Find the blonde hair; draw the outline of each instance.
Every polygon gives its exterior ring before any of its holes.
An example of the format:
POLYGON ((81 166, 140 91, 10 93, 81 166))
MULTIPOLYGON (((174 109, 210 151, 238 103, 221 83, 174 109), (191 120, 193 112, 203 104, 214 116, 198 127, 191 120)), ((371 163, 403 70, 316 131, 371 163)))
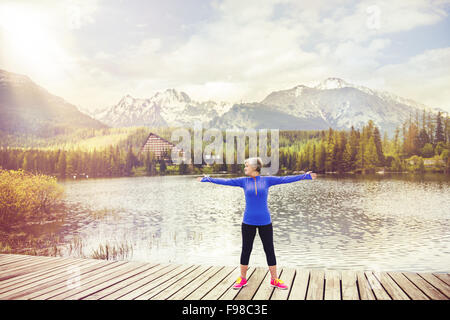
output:
POLYGON ((253 167, 260 173, 263 165, 262 159, 259 157, 252 157, 245 160, 244 164, 247 163, 253 167))

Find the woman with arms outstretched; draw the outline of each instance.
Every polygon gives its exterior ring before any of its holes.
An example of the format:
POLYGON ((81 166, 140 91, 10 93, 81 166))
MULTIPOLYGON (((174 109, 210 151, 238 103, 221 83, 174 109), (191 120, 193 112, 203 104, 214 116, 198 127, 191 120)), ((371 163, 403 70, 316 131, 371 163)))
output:
POLYGON ((261 169, 263 165, 260 157, 246 159, 244 171, 248 177, 241 177, 228 179, 218 178, 212 178, 208 176, 196 178, 201 182, 209 182, 224 185, 242 187, 245 193, 246 205, 241 227, 242 233, 242 250, 240 260, 240 267, 241 273, 232 288, 239 289, 247 284, 246 274, 248 269, 248 265, 255 235, 257 229, 262 242, 271 275, 271 280, 270 285, 281 289, 289 288, 277 277, 276 260, 273 242, 273 231, 271 218, 267 204, 268 190, 270 186, 302 180, 310 180, 316 178, 316 174, 310 171, 304 174, 280 177, 276 176, 260 176, 261 169))

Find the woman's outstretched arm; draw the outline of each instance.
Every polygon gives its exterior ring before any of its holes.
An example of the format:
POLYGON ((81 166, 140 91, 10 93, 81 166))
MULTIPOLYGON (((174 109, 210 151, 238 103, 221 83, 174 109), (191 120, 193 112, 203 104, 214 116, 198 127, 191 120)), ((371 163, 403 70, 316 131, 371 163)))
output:
POLYGON ((243 187, 245 177, 231 178, 227 179, 221 178, 212 178, 208 176, 210 175, 206 175, 202 178, 197 178, 198 181, 203 182, 209 182, 217 184, 233 186, 243 187))
POLYGON ((308 173, 298 175, 282 176, 268 176, 267 179, 269 186, 287 183, 289 183, 302 180, 312 180, 313 178, 312 176, 313 174, 315 179, 315 173, 307 172, 308 173))

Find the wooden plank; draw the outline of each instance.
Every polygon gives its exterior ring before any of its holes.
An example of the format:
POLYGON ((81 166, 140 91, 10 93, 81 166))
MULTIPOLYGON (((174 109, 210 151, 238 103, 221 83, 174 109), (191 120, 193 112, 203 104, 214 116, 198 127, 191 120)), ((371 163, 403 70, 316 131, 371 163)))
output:
POLYGON ((18 257, 14 255, 8 255, 0 254, 0 265, 5 261, 12 260, 10 259, 15 259, 18 257))
POLYGON ((29 256, 23 256, 13 255, 9 256, 5 255, 0 260, 0 266, 3 266, 9 264, 29 258, 29 256))
POLYGON ((81 299, 113 285, 120 282, 133 277, 151 268, 151 265, 139 263, 140 264, 128 263, 126 268, 123 266, 122 270, 118 270, 109 275, 96 281, 90 283, 90 288, 82 289, 74 294, 70 295, 65 293, 62 295, 51 298, 53 300, 57 299, 58 300, 62 299, 69 300, 79 300, 81 299))
POLYGON ((40 269, 36 271, 28 273, 5 280, 0 283, 0 293, 4 292, 4 289, 8 287, 15 286, 24 285, 29 283, 33 281, 37 281, 43 278, 48 276, 48 273, 56 274, 61 272, 71 265, 75 265, 82 262, 82 259, 66 259, 66 260, 50 265, 43 269, 40 269))
POLYGON ((235 267, 226 266, 212 277, 205 282, 201 285, 193 292, 187 296, 184 300, 199 300, 202 298, 210 291, 219 283, 231 273, 235 268, 235 267))
POLYGON ((1 275, 0 280, 4 279, 9 273, 13 273, 20 270, 27 268, 34 267, 39 267, 39 265, 42 265, 46 264, 51 263, 54 261, 47 259, 43 259, 43 257, 38 257, 40 258, 31 258, 20 260, 21 261, 16 261, 13 263, 0 267, 0 273, 1 275))
MULTIPOLYGON (((148 290, 145 286, 151 281, 156 279, 165 274, 174 270, 183 267, 177 264, 178 265, 170 265, 166 268, 160 270, 154 273, 144 281, 146 283, 133 291, 126 294, 128 296, 133 296, 133 298, 140 295, 148 290)), ((118 270, 111 276, 107 278, 103 277, 88 284, 91 286, 94 284, 96 290, 94 292, 101 290, 105 287, 104 283, 106 279, 108 282, 108 286, 113 284, 110 281, 114 282, 116 277, 123 277, 125 274, 125 279, 128 277, 126 277, 132 270, 129 269, 129 266, 126 266, 127 269, 118 270)), ((76 297, 72 295, 63 297, 63 299, 68 299, 72 300, 79 297, 80 295, 85 293, 87 291, 83 288, 79 294, 78 292, 76 297)), ((92 287, 87 290, 92 293, 92 287)), ((118 299, 125 299, 123 296, 118 299)))
POLYGON ((367 278, 369 284, 374 293, 375 296, 377 300, 391 300, 391 298, 387 292, 385 290, 382 285, 374 275, 371 271, 365 271, 365 274, 367 278))
MULTIPOLYGON (((50 275, 40 280, 35 282, 33 281, 24 286, 20 286, 16 288, 12 287, 0 295, 0 299, 23 299, 29 295, 36 292, 40 292, 44 289, 56 284, 66 285, 67 281, 72 274, 66 271, 64 274, 50 275)), ((97 265, 94 261, 83 261, 78 263, 77 267, 79 268, 80 272, 97 265)))
MULTIPOLYGON (((78 262, 82 261, 82 259, 76 260, 77 259, 67 258, 47 266, 41 269, 35 270, 36 271, 31 271, 22 275, 11 278, 1 281, 0 282, 0 288, 4 287, 8 285, 19 281, 19 282, 31 277, 35 276, 43 272, 45 272, 54 268, 56 268, 65 264, 69 264, 74 262, 74 261, 78 262)), ((1 278, 1 274, 0 272, 0 276, 1 278)))
POLYGON ((49 259, 42 260, 40 259, 33 259, 23 264, 0 271, 0 281, 3 281, 32 272, 44 269, 49 265, 54 264, 64 259, 53 260, 49 259))
POLYGON ((7 253, 9 254, 1 254, 1 259, 15 258, 26 257, 39 257, 39 256, 27 254, 11 253, 7 253))
POLYGON ((227 290, 233 285, 233 281, 235 281, 240 275, 240 268, 238 267, 234 267, 231 273, 226 277, 211 290, 203 297, 202 296, 201 300, 218 300, 224 293, 227 290))
MULTIPOLYGON (((254 295, 252 299, 255 300, 269 300, 275 288, 270 286, 271 275, 270 272, 267 272, 258 289, 254 295)), ((281 277, 283 273, 283 269, 282 268, 279 272, 279 276, 281 277)))
POLYGON ((310 270, 310 279, 307 291, 307 295, 306 299, 309 300, 323 300, 324 286, 324 270, 315 269, 311 269, 313 270, 310 270))
POLYGON ((341 280, 342 296, 342 300, 359 300, 359 297, 357 283, 357 279, 356 272, 352 270, 344 270, 342 271, 341 272, 341 280))
POLYGON ((324 300, 341 300, 341 295, 340 274, 341 273, 336 270, 331 270, 327 269, 326 271, 325 269, 325 289, 324 300))
POLYGON ((146 284, 154 280, 163 275, 168 273, 172 270, 177 267, 169 264, 161 264, 163 265, 158 265, 153 268, 149 270, 147 275, 127 286, 120 289, 101 298, 101 300, 113 300, 118 299, 128 294, 129 295, 123 299, 131 299, 135 297, 133 292, 146 284))
POLYGON ((387 291, 390 296, 392 300, 411 300, 408 296, 386 272, 373 272, 374 275, 382 285, 386 291, 387 291))
POLYGON ((292 284, 295 274, 295 269, 293 268, 283 268, 283 272, 281 276, 280 274, 280 279, 284 281, 284 282, 288 287, 288 289, 283 289, 285 290, 278 289, 274 290, 274 291, 270 299, 273 300, 287 300, 288 297, 291 289, 292 289, 292 284))
POLYGON ((448 285, 450 285, 450 274, 444 273, 433 273, 433 275, 437 277, 448 285))
POLYGON ((159 269, 157 264, 149 264, 149 268, 138 274, 134 275, 134 276, 114 284, 110 286, 98 291, 81 299, 84 300, 102 300, 100 299, 109 300, 113 300, 108 298, 108 296, 114 293, 119 292, 119 290, 129 290, 132 285, 139 281, 141 281, 159 269))
MULTIPOLYGON (((80 260, 82 261, 70 261, 64 265, 59 267, 61 268, 55 271, 53 268, 51 273, 45 270, 37 277, 31 277, 22 279, 22 281, 19 280, 12 283, 7 283, 0 288, 0 296, 3 294, 10 294, 14 291, 17 292, 26 290, 40 285, 44 283, 46 284, 53 280, 61 277, 66 276, 69 268, 80 268, 93 263, 92 261, 80 260)), ((15 277, 11 279, 16 279, 15 277)), ((28 274, 23 275, 27 276, 28 274)))
POLYGON ((371 287, 371 286, 364 272, 362 271, 356 271, 357 281, 359 291, 360 299, 363 300, 374 300, 376 299, 371 287))
MULTIPOLYGON (((42 256, 22 255, 15 255, 14 257, 10 257, 9 260, 12 263, 14 263, 18 265, 23 264, 23 265, 27 263, 28 260, 28 262, 35 261, 47 261, 57 259, 62 259, 65 257, 58 257, 42 256)), ((11 267, 11 264, 6 264, 8 265, 0 266, 0 271, 2 271, 6 270, 11 267)))
POLYGON ((135 300, 149 300, 154 296, 160 293, 166 289, 173 285, 176 285, 177 281, 183 278, 188 275, 196 269, 198 268, 198 265, 186 265, 179 273, 174 275, 170 273, 171 274, 167 274, 163 277, 165 281, 162 283, 160 283, 155 286, 151 289, 142 295, 136 298, 135 300))
POLYGON ((266 268, 260 267, 256 267, 250 278, 247 279, 247 285, 244 287, 238 290, 236 289, 232 289, 238 291, 236 296, 235 296, 234 300, 251 300, 254 295, 260 286, 268 271, 268 269, 266 268))
POLYGON ((417 287, 400 272, 388 272, 388 274, 406 293, 412 300, 429 300, 429 298, 417 287))
POLYGON ((181 265, 173 265, 169 264, 168 267, 154 273, 142 282, 139 283, 139 287, 131 291, 124 295, 123 294, 119 297, 115 299, 120 300, 131 300, 136 298, 148 291, 149 289, 153 288, 154 282, 154 281, 158 281, 158 279, 165 275, 170 274, 168 275, 175 274, 172 272, 178 273, 175 271, 179 269, 183 266, 181 265), (152 287, 148 287, 150 284, 152 287))
MULTIPOLYGON (((229 287, 224 294, 219 297, 219 300, 233 300, 239 292, 240 291, 245 289, 247 287, 243 287, 240 289, 233 289, 232 286, 234 285, 235 281, 232 282, 229 287)), ((254 271, 255 271, 255 267, 249 267, 247 271, 247 280, 250 280, 253 275, 254 271)), ((236 280, 237 278, 233 279, 236 280)))
MULTIPOLYGON (((104 273, 108 273, 113 271, 121 266, 126 264, 126 261, 116 261, 112 262, 98 261, 101 263, 93 265, 82 271, 80 269, 80 281, 79 285, 80 287, 99 277, 103 276, 104 273)), ((20 297, 23 299, 42 300, 47 299, 59 294, 66 292, 72 288, 66 284, 70 276, 69 274, 66 278, 59 279, 63 281, 58 281, 50 285, 35 291, 25 296, 20 297)))
POLYGON ((33 283, 37 280, 40 280, 43 275, 46 279, 49 275, 49 270, 60 270, 57 268, 63 268, 75 264, 75 265, 88 263, 88 261, 84 259, 80 259, 79 261, 74 261, 71 259, 67 259, 64 261, 59 261, 49 265, 44 268, 35 268, 36 271, 23 272, 20 276, 9 278, 6 280, 0 282, 0 293, 26 285, 33 283))
POLYGON ((403 272, 402 274, 412 282, 426 295, 431 299, 434 300, 447 300, 447 297, 427 281, 421 277, 417 274, 412 272, 403 272))
POLYGON ((151 297, 149 300, 163 300, 167 299, 185 286, 190 284, 191 283, 210 268, 209 266, 201 265, 196 268, 196 269, 180 279, 173 284, 169 287, 163 290, 157 294, 151 297))
POLYGON ((450 287, 446 283, 430 273, 418 273, 419 277, 420 276, 432 285, 442 293, 448 298, 450 298, 450 287))
MULTIPOLYGON (((69 257, 63 257, 43 256, 23 255, 15 255, 13 254, 9 255, 9 254, 0 260, 0 266, 4 264, 9 264, 13 262, 17 262, 24 261, 29 260, 27 261, 36 260, 45 260, 64 259, 69 257)), ((6 268, 0 267, 2 271, 6 268)))
MULTIPOLYGON (((56 295, 52 292, 52 296, 47 299, 49 300, 75 300, 87 295, 86 292, 93 293, 90 291, 93 287, 98 288, 99 284, 100 285, 112 279, 117 278, 134 270, 143 267, 142 263, 127 262, 107 272, 102 272, 94 276, 90 277, 89 281, 87 281, 74 288, 72 288, 56 295)), ((98 290, 102 289, 100 287, 98 290)))
POLYGON ((154 281, 144 286, 148 290, 134 299, 137 300, 148 300, 157 293, 161 292, 166 283, 172 279, 178 276, 181 278, 190 272, 185 273, 193 266, 189 265, 183 265, 175 270, 168 273, 154 281))
POLYGON ((295 275, 290 293, 288 297, 288 300, 305 300, 306 298, 306 294, 308 286, 310 271, 307 269, 301 268, 297 268, 295 271, 295 275))
POLYGON ((199 276, 192 285, 184 287, 168 298, 168 300, 182 300, 197 289, 197 288, 212 277, 224 267, 218 266, 213 266, 199 276))

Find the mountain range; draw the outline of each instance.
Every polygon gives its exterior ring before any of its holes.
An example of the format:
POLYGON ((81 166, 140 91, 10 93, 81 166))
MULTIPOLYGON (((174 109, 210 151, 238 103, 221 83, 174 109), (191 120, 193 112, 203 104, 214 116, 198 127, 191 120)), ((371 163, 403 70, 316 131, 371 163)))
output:
POLYGON ((28 134, 44 137, 53 136, 62 133, 66 133, 79 128, 107 128, 108 126, 86 114, 79 111, 77 107, 69 103, 63 99, 50 93, 46 90, 33 82, 29 77, 5 71, 0 69, 0 132, 13 135, 28 134))
POLYGON ((26 76, 0 70, 0 131, 12 134, 29 133, 44 136, 53 135, 77 128, 97 128, 139 126, 158 127, 193 127, 195 123, 201 122, 203 128, 240 129, 325 130, 330 127, 338 130, 359 129, 371 119, 381 132, 387 132, 391 137, 397 127, 411 116, 415 117, 417 111, 421 117, 423 110, 435 113, 443 109, 432 108, 409 99, 403 98, 389 92, 376 90, 347 82, 342 79, 330 77, 311 87, 300 85, 288 89, 271 92, 262 101, 247 103, 234 103, 209 101, 195 101, 184 92, 172 88, 155 94, 148 98, 135 98, 127 94, 117 104, 92 112, 73 105, 63 99, 52 94, 32 81, 26 76))
POLYGON ((235 129, 244 129, 251 128, 255 129, 306 130, 325 130, 330 127, 339 130, 349 130, 353 125, 356 130, 367 124, 369 119, 373 120, 375 125, 392 136, 396 128, 411 116, 415 117, 416 111, 422 116, 423 109, 436 113, 443 110, 429 107, 423 104, 396 95, 385 91, 380 91, 347 82, 343 79, 330 77, 322 81, 318 85, 311 87, 300 85, 284 90, 275 91, 266 96, 262 101, 249 103, 232 103, 208 101, 204 102, 192 100, 185 92, 169 89, 163 92, 158 92, 149 98, 145 99, 138 99, 128 95, 124 96, 117 104, 92 113, 86 111, 94 118, 112 127, 132 126, 139 125, 150 126, 193 127, 196 121, 201 121, 204 128, 235 129))

